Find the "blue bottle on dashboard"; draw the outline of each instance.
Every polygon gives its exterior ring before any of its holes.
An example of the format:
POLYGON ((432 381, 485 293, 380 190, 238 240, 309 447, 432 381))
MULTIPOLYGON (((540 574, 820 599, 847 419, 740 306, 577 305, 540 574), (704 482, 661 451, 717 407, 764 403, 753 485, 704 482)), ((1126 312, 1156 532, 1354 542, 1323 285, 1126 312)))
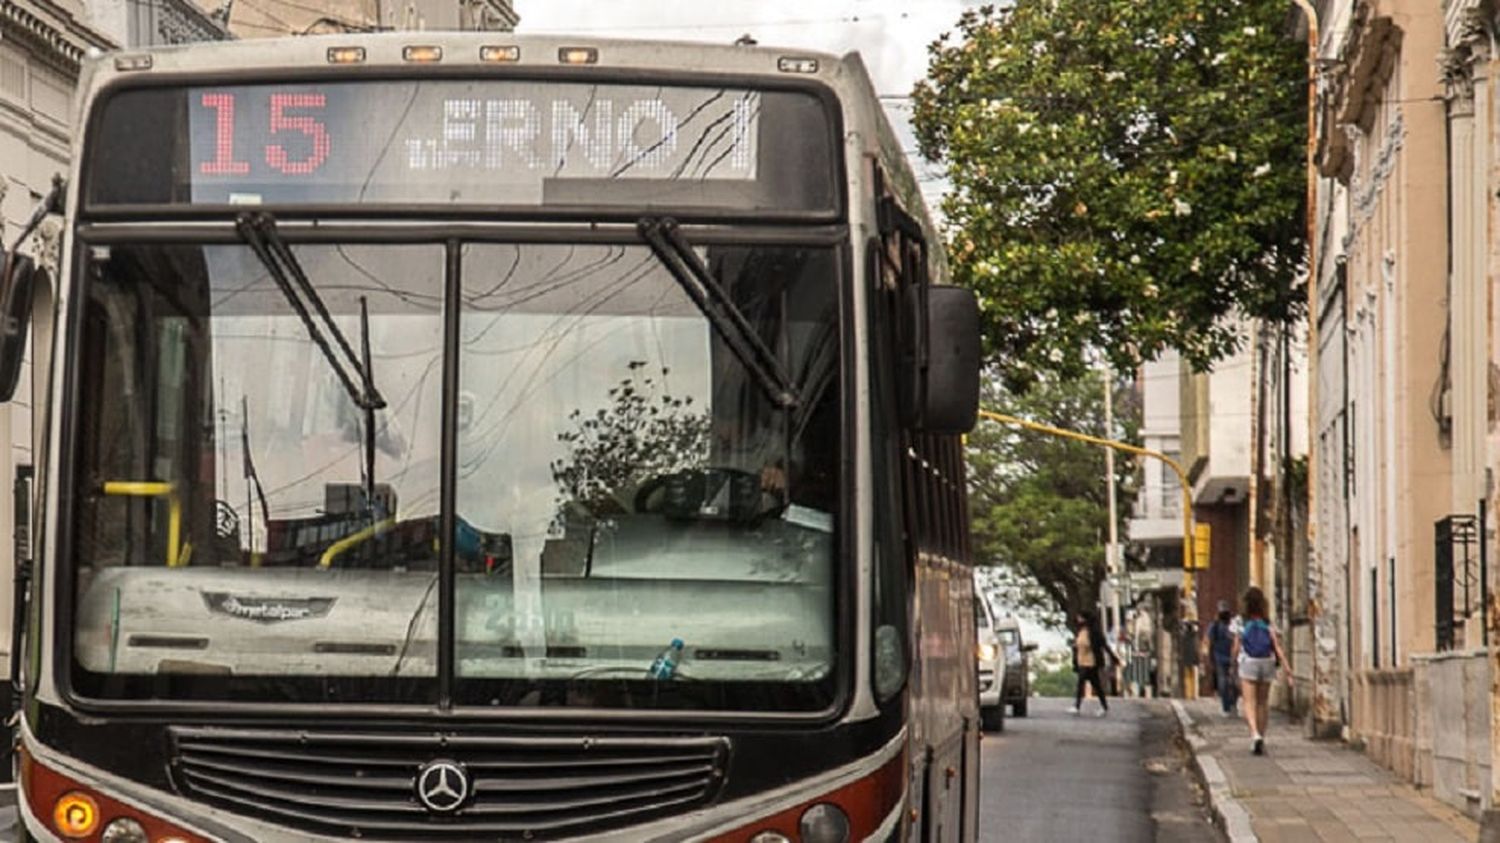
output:
POLYGON ((669 680, 673 678, 677 667, 682 658, 684 643, 681 638, 674 638, 668 647, 658 654, 648 670, 648 678, 659 680, 669 680))

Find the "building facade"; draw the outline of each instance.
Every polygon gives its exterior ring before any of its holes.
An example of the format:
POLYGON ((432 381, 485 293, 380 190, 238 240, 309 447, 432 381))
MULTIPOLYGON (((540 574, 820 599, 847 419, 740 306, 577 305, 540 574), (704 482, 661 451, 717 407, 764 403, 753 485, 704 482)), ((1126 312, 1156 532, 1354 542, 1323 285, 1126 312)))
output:
POLYGON ((1312 723, 1336 725, 1377 760, 1476 817, 1494 804, 1491 670, 1487 604, 1495 550, 1496 388, 1500 382, 1493 286, 1500 270, 1489 235, 1497 220, 1492 58, 1497 28, 1494 5, 1478 0, 1324 0, 1318 4, 1320 27, 1317 138, 1318 186, 1314 395, 1309 426, 1313 450, 1306 583, 1314 665, 1328 681, 1317 685, 1312 723))
POLYGON ((236 4, 226 0, 222 14, 237 37, 247 38, 357 31, 420 30, 511 31, 519 21, 511 0, 326 0, 316 3, 294 2, 283 0, 236 4))
MULTIPOLYGON (((1193 372, 1183 363, 1179 373, 1182 461, 1188 473, 1195 525, 1208 530, 1207 559, 1196 559, 1194 614, 1201 630, 1216 616, 1220 601, 1235 607, 1249 582, 1249 500, 1251 465, 1250 429, 1252 388, 1251 350, 1243 347, 1234 355, 1218 362, 1210 372, 1193 372)), ((1198 693, 1212 693, 1211 670, 1200 670, 1198 693)))
MULTIPOLYGON (((1181 483, 1175 472, 1159 459, 1139 459, 1140 480, 1131 515, 1127 523, 1127 536, 1144 570, 1133 573, 1125 585, 1125 603, 1136 607, 1127 632, 1132 657, 1127 681, 1136 693, 1172 696, 1181 696, 1182 655, 1195 652, 1195 647, 1183 648, 1179 595, 1183 580, 1183 500, 1181 483)), ((1143 365, 1136 379, 1141 411, 1140 435, 1143 447, 1181 463, 1180 361, 1175 351, 1143 365)))

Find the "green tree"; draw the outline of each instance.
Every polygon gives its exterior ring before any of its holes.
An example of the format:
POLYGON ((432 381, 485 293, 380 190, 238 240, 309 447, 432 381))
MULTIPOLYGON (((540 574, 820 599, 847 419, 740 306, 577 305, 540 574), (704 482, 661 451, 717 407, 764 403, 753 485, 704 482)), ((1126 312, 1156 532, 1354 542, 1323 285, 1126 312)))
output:
MULTIPOLYGON (((1103 447, 984 421, 966 440, 972 526, 979 564, 998 566, 1003 573, 982 579, 1003 583, 1007 604, 1056 628, 1078 611, 1096 608, 1105 571, 1104 551, 1108 528, 1106 465, 1103 447)), ((1096 376, 1066 380, 1046 376, 1023 394, 1006 394, 997 383, 986 387, 986 405, 1004 407, 1006 412, 1044 424, 1116 439, 1134 436, 1138 412, 1131 390, 1115 390, 1116 427, 1111 433, 1104 430, 1102 381, 1096 376)), ((1123 517, 1133 500, 1134 461, 1126 454, 1116 455, 1117 510, 1123 517)))
POLYGON ((1009 384, 1026 385, 1044 371, 1076 376, 1085 369, 1087 348, 1103 349, 1117 371, 1128 371, 1171 347, 1201 370, 1235 349, 1241 340, 1231 316, 1239 314, 1279 321, 1297 317, 1301 295, 1295 281, 1304 253, 1305 66, 1301 46, 1286 34, 1286 0, 1016 0, 1012 4, 967 11, 956 29, 931 45, 929 75, 914 90, 914 121, 921 151, 930 161, 942 162, 953 187, 943 201, 954 277, 980 294, 988 352, 1009 384))

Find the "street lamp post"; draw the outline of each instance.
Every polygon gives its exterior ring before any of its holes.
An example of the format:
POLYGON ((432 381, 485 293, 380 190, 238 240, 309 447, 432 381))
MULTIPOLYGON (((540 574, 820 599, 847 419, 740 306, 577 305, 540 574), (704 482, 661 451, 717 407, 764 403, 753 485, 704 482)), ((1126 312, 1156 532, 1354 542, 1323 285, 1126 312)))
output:
MULTIPOLYGON (((1049 426, 1013 416, 982 409, 977 413, 982 418, 1003 424, 1013 425, 1045 434, 1101 446, 1111 449, 1160 460, 1176 473, 1180 482, 1183 525, 1182 553, 1184 578, 1182 590, 1185 620, 1196 620, 1194 580, 1194 529, 1191 496, 1191 484, 1185 471, 1177 461, 1160 452, 1119 441, 1049 426)), ((1184 669, 1184 697, 1191 700, 1197 698, 1197 672, 1195 666, 1184 669)))

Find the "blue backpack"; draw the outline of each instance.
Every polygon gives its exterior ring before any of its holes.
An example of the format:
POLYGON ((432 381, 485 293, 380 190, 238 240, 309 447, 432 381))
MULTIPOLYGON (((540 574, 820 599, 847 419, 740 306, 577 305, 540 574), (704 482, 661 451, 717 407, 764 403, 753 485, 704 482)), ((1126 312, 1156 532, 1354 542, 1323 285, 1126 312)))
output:
POLYGON ((1271 629, 1265 620, 1247 620, 1241 634, 1241 648, 1245 655, 1252 658, 1270 658, 1274 653, 1274 649, 1271 629))

